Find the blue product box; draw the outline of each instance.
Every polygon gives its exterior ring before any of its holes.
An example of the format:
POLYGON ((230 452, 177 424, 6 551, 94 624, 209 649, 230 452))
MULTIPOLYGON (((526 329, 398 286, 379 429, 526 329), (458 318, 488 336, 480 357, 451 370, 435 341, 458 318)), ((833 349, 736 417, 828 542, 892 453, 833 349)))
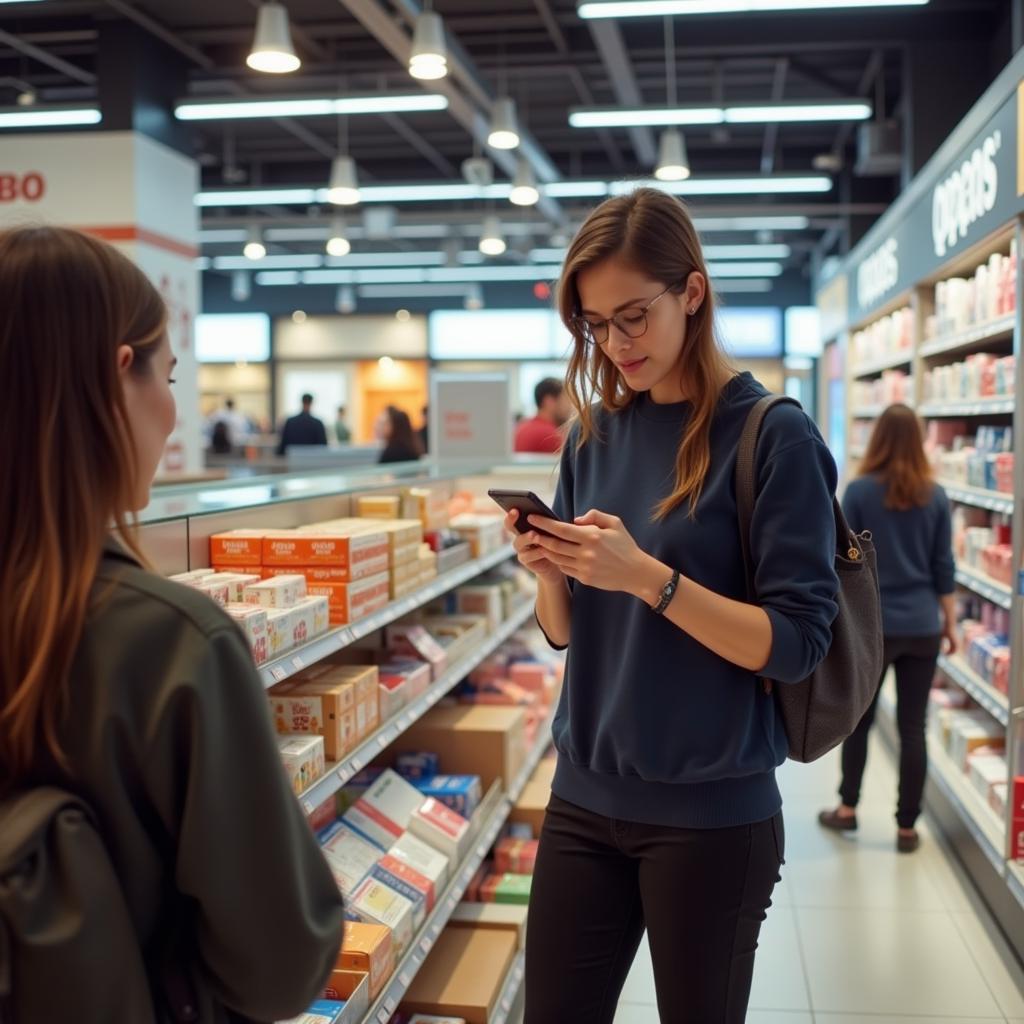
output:
POLYGON ((439 755, 433 752, 408 752, 397 755, 395 769, 403 778, 413 782, 429 779, 438 774, 440 766, 439 755))
POLYGON ((436 775, 431 778, 415 782, 416 788, 427 797, 433 798, 464 817, 470 818, 482 800, 481 782, 479 776, 461 775, 436 775))
POLYGON ((326 845, 340 830, 343 826, 340 819, 337 819, 317 833, 316 837, 321 846, 326 845))
POLYGON ((333 1024, 338 1019, 345 1007, 345 1002, 329 1000, 319 1000, 310 1006, 305 1015, 300 1015, 297 1020, 311 1024, 333 1024))

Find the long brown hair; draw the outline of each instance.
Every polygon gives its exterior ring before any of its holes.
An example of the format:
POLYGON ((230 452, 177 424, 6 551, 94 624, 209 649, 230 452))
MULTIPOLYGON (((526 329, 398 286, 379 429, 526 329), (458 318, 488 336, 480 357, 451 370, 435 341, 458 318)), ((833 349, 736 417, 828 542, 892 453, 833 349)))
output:
MULTIPOLYGON (((590 345, 573 324, 581 309, 576 279, 580 271, 614 256, 681 295, 692 272, 709 277, 697 231, 685 205, 675 197, 654 188, 639 188, 631 193, 605 201, 587 218, 568 250, 558 291, 559 314, 575 338, 565 385, 580 420, 579 445, 587 443, 596 433, 592 405, 598 400, 605 411, 614 412, 628 407, 638 396, 625 383, 616 365, 598 345, 590 345)), ((673 491, 652 510, 658 520, 688 499, 693 516, 710 464, 710 430, 723 381, 734 373, 714 334, 715 301, 709 285, 706 297, 694 316, 690 317, 686 341, 680 360, 680 371, 694 397, 693 412, 677 452, 673 491)))
POLYGON ((903 511, 926 505, 932 495, 934 486, 933 474, 924 449, 921 425, 914 411, 904 404, 898 403, 887 407, 877 421, 860 468, 860 476, 876 475, 886 486, 885 506, 903 511))
POLYGON ((0 406, 0 435, 6 442, 0 465, 0 536, 5 544, 0 571, 0 769, 10 780, 29 771, 44 748, 59 762, 63 760, 57 732, 67 704, 69 673, 89 609, 90 594, 106 537, 112 526, 132 552, 139 554, 132 525, 126 519, 137 492, 136 459, 117 362, 119 345, 134 348, 133 373, 146 374, 166 329, 166 309, 157 291, 135 265, 107 244, 72 230, 48 227, 23 227, 0 234, 0 376, 7 394, 0 406))

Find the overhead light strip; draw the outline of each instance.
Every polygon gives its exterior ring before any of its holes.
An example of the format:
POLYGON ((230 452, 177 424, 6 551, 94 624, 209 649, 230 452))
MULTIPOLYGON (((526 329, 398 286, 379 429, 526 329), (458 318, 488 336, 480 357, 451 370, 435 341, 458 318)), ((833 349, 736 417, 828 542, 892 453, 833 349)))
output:
MULTIPOLYGON (((313 253, 307 254, 270 254, 260 260, 260 268, 266 270, 338 268, 381 267, 411 267, 442 266, 446 260, 443 252, 425 251, 421 252, 384 252, 358 253, 336 257, 313 253)), ((233 256, 216 256, 211 259, 212 269, 226 271, 241 269, 252 269, 252 262, 243 257, 233 256)))
POLYGON ((263 98, 247 100, 227 99, 190 99, 180 101, 175 108, 175 118, 185 121, 285 117, 323 116, 442 111, 448 108, 448 99, 444 95, 429 93, 410 94, 383 94, 343 97, 310 96, 263 98))
POLYGON ((930 0, 586 0, 578 5, 577 15, 584 19, 593 19, 751 13, 786 11, 833 10, 926 6, 930 0))
POLYGON ((861 100, 832 101, 737 105, 726 107, 695 107, 581 108, 569 112, 569 125, 575 128, 601 128, 655 126, 681 126, 733 124, 763 124, 793 122, 863 121, 872 118, 872 106, 861 100))
POLYGON ((99 109, 94 107, 38 107, 22 108, 0 108, 0 128, 20 128, 93 125, 101 123, 102 115, 99 109))

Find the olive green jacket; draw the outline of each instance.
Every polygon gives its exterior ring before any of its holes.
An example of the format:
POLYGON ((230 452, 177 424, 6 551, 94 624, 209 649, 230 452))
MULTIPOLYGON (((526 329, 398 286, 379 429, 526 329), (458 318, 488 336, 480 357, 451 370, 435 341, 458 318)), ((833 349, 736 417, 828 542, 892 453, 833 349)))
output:
POLYGON ((271 1021, 296 1015, 319 997, 342 940, 343 908, 338 888, 282 769, 266 697, 243 636, 233 622, 207 596, 144 570, 114 542, 108 543, 96 580, 94 605, 81 640, 70 679, 70 711, 60 733, 73 777, 51 770, 42 774, 80 794, 95 810, 149 964, 168 961, 190 976, 202 1024, 244 1020, 271 1021))

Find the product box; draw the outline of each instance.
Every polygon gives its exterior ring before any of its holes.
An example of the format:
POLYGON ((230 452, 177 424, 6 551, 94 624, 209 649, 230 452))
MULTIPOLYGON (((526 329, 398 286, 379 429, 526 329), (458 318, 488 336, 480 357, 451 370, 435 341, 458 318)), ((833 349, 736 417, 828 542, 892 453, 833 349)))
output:
POLYGON ((988 803, 992 787, 997 784, 1005 783, 1008 777, 1008 768, 1005 758, 997 754, 988 754, 978 751, 968 759, 968 773, 971 784, 982 799, 988 803))
POLYGON ((301 793, 324 774, 325 766, 325 751, 323 737, 299 735, 283 735, 278 737, 278 747, 284 768, 293 790, 297 795, 301 793))
POLYGON ((287 574, 260 581, 245 588, 243 596, 245 602, 262 606, 269 609, 291 609, 306 595, 307 587, 305 576, 297 574, 287 574))
POLYGON ((464 927, 505 931, 515 934, 518 951, 525 949, 528 914, 528 907, 524 905, 470 902, 462 902, 455 908, 447 927, 464 927))
POLYGON ((394 970, 395 956, 390 928, 375 924, 345 921, 342 946, 337 962, 338 968, 368 975, 371 1000, 375 999, 394 970))
POLYGON ((335 625, 343 625, 353 622, 385 607, 390 599, 390 576, 385 572, 349 583, 308 583, 309 594, 328 598, 331 623, 335 625))
POLYGON ((443 892, 448 882, 451 863, 446 855, 407 831, 390 849, 389 855, 402 862, 432 882, 436 893, 443 892))
POLYGON ((439 757, 435 752, 407 752, 397 755, 395 763, 395 770, 401 775, 419 788, 418 783, 437 775, 439 771, 439 757))
POLYGON ((401 512, 402 498, 398 495, 382 494, 364 495, 356 498, 357 515, 362 518, 374 518, 394 520, 399 518, 401 512))
POLYGON ((256 606, 245 604, 229 604, 225 606, 225 611, 238 625, 244 634, 257 666, 263 665, 269 658, 268 618, 266 610, 256 606))
POLYGON ((359 533, 350 528, 335 530, 314 526, 292 531, 267 532, 263 537, 262 560, 265 566, 293 566, 298 567, 331 566, 349 569, 351 579, 356 579, 368 566, 379 565, 381 555, 387 555, 387 540, 383 533, 359 533))
POLYGON ((342 1002, 324 999, 316 1001, 306 1012, 280 1024, 341 1024, 340 1019, 345 1007, 342 1002))
POLYGON ((347 903, 346 911, 364 923, 381 924, 391 929, 396 958, 400 959, 411 944, 414 932, 413 926, 414 910, 412 902, 395 890, 371 877, 361 884, 347 903))
POLYGON ((485 881, 480 890, 480 900, 485 903, 508 904, 523 906, 528 906, 529 902, 532 883, 532 875, 506 873, 492 875, 485 881))
POLYGON ((407 681, 405 676, 382 673, 379 682, 379 706, 381 719, 384 723, 402 710, 408 702, 406 698, 406 685, 407 681))
POLYGON ((168 577, 171 581, 185 585, 191 586, 215 574, 215 570, 211 568, 205 568, 172 575, 168 577))
POLYGON ((323 852, 340 890, 346 897, 350 897, 371 873, 381 854, 380 850, 361 837, 341 822, 339 828, 323 846, 323 852))
POLYGON ((446 529, 449 522, 449 512, 447 496, 439 487, 413 487, 406 490, 403 496, 403 509, 402 514, 404 518, 419 519, 425 531, 446 529))
POLYGON ((411 829, 411 819, 424 803, 424 798, 416 789, 392 770, 386 770, 366 791, 362 797, 345 813, 344 820, 349 826, 384 852, 388 851, 407 829, 411 829))
POLYGON ((415 883, 409 877, 415 874, 400 862, 386 856, 372 868, 371 877, 399 894, 409 901, 412 908, 413 929, 417 931, 422 927, 427 913, 427 888, 424 888, 425 879, 417 879, 415 883))
POLYGON ((269 694, 275 726, 279 732, 312 734, 323 736, 327 759, 338 761, 353 748, 357 741, 355 699, 355 689, 350 682, 333 680, 329 674, 318 678, 303 675, 283 682, 272 688, 269 694))
POLYGON ((445 648, 420 624, 401 623, 388 626, 385 631, 385 641, 388 647, 419 658, 431 666, 433 678, 437 679, 446 670, 448 658, 445 648))
POLYGON ((270 574, 260 564, 248 565, 235 565, 231 564, 215 563, 212 570, 217 573, 236 574, 250 576, 260 579, 267 578, 270 574))
POLYGON ((356 1024, 364 1018, 369 1009, 369 979, 365 973, 359 973, 336 968, 332 973, 325 987, 324 999, 344 1002, 344 1007, 338 1019, 338 1024, 356 1024))
POLYGON ((215 581, 215 576, 210 576, 205 579, 189 585, 193 589, 205 594, 212 600, 223 607, 229 603, 231 594, 231 590, 226 583, 220 583, 215 581))
POLYGON ((470 775, 436 775, 425 779, 415 781, 414 785, 426 797, 432 797, 467 819, 473 815, 482 800, 482 793, 480 777, 470 775))
POLYGON ((322 844, 326 839, 321 837, 322 833, 337 823, 336 803, 334 794, 315 807, 307 816, 311 830, 317 835, 322 844))
POLYGON ((248 587, 260 583, 262 578, 261 574, 223 572, 210 575, 200 582, 209 585, 216 584, 228 586, 228 603, 245 603, 244 591, 248 587))
POLYGON ((540 836, 547 808, 551 795, 551 784, 545 783, 529 782, 510 812, 509 822, 525 824, 532 830, 532 834, 535 838, 540 836))
POLYGON ((263 539, 267 530, 243 529, 212 535, 210 539, 210 563, 218 568, 231 566, 248 567, 263 565, 263 539))
POLYGON ((484 793, 488 791, 495 781, 500 780, 507 789, 522 767, 527 754, 526 715, 522 708, 472 707, 436 707, 412 726, 403 736, 403 742, 411 748, 440 751, 442 772, 453 774, 479 775, 484 793))
POLYGON ((457 863, 462 860, 468 851, 470 840, 469 821, 431 797, 427 798, 419 809, 413 813, 408 823, 408 829, 416 836, 443 853, 453 862, 457 863))
POLYGON ((393 884, 391 878, 399 880, 416 892, 423 899, 425 911, 429 913, 435 905, 437 896, 437 886, 432 879, 413 868, 404 860, 389 853, 379 860, 374 876, 388 884, 393 884))
MULTIPOLYGON (((267 626, 268 652, 269 658, 273 659, 291 649, 294 645, 294 629, 292 613, 292 609, 265 609, 267 616, 267 626)), ((252 607, 263 607, 257 604, 252 607)))
POLYGON ((381 665, 381 674, 398 675, 405 679, 406 687, 404 692, 405 698, 405 703, 410 703, 425 692, 431 683, 432 675, 431 666, 422 660, 405 657, 390 658, 381 665))
POLYGON ((988 803, 992 809, 1001 819, 1005 819, 1006 807, 1009 796, 1009 787, 1007 783, 1003 782, 993 784, 990 790, 988 803))
MULTIPOLYGON (((357 743, 373 732, 379 727, 379 699, 378 692, 379 672, 377 666, 345 664, 329 661, 313 667, 308 678, 320 685, 347 686, 351 687, 350 705, 355 717, 355 731, 357 743)), ((305 672, 302 678, 308 677, 305 672)))
POLYGON ((487 929, 457 928, 443 931, 429 956, 414 978, 402 1003, 404 1011, 432 1014, 448 1014, 463 1018, 469 1024, 488 1024, 492 1017, 504 982, 516 951, 516 938, 511 933, 487 929))
POLYGON ((495 870, 499 873, 512 873, 524 875, 532 875, 535 867, 539 844, 538 840, 525 840, 509 838, 498 840, 495 849, 495 870))
POLYGON ((465 585, 456 591, 456 608, 460 614, 481 616, 486 619, 488 632, 495 632, 504 620, 504 603, 501 585, 465 585))

